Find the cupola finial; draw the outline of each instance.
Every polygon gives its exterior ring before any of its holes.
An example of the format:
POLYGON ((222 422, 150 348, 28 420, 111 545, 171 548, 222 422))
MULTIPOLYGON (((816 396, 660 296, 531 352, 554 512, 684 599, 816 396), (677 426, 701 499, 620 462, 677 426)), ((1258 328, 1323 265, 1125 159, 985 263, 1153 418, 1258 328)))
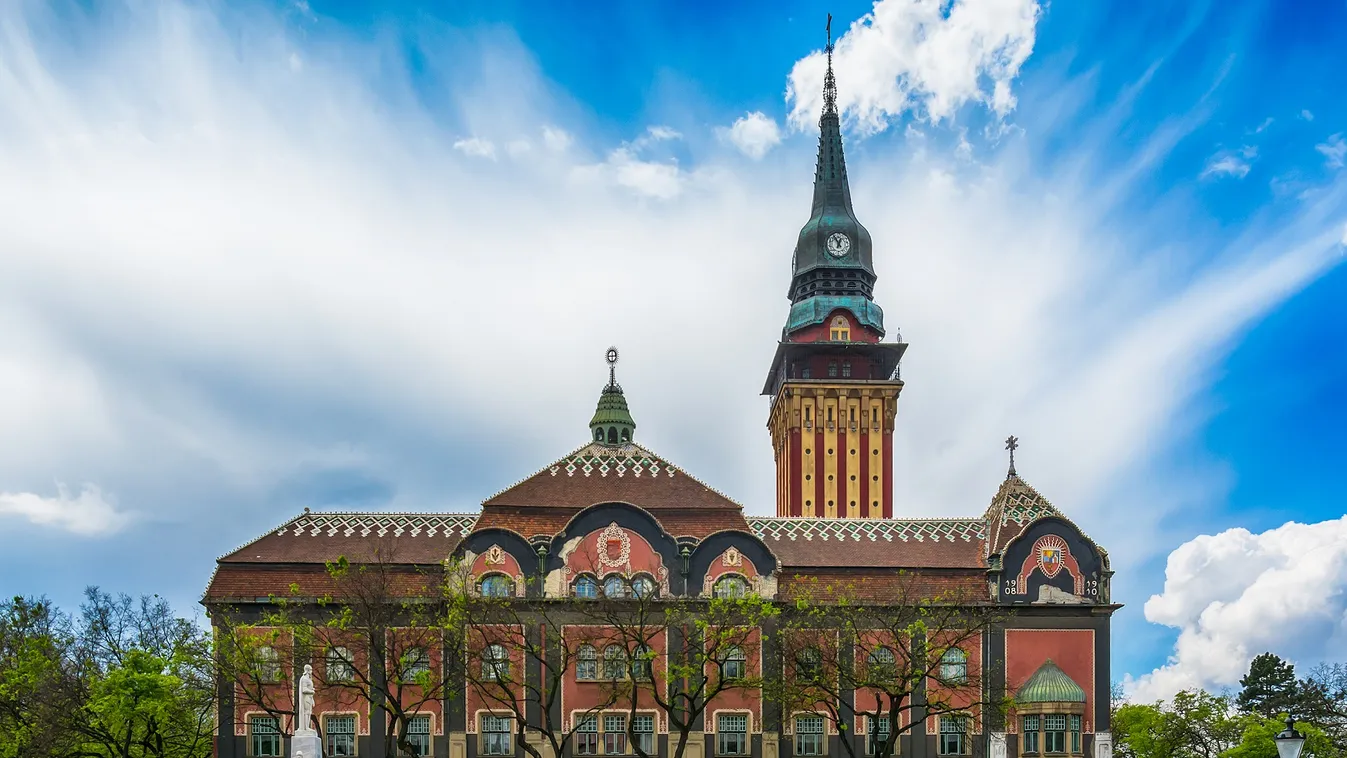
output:
POLYGON ((1016 436, 1012 435, 1005 440, 1005 449, 1009 451, 1009 466, 1007 478, 1012 478, 1017 476, 1015 465, 1015 452, 1019 445, 1019 441, 1016 436))
POLYGON ((611 346, 606 352, 605 358, 609 366, 609 382, 603 389, 594 415, 590 422, 592 438, 594 442, 608 446, 618 446, 629 444, 632 440, 636 424, 631 416, 621 385, 616 382, 615 369, 619 356, 618 350, 611 346))
POLYGON ((833 44, 831 36, 831 26, 832 16, 828 13, 826 26, 827 42, 826 49, 827 59, 827 68, 824 85, 824 115, 836 113, 836 100, 837 96, 836 83, 832 64, 833 44))

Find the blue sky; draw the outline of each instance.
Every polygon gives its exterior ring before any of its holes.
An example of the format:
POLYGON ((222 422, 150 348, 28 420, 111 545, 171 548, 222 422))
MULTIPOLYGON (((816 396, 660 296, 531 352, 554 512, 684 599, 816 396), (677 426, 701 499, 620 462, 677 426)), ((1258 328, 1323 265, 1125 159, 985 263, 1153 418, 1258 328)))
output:
POLYGON ((90 582, 115 591, 156 592, 191 610, 216 558, 306 507, 463 511, 578 444, 603 376, 602 349, 617 343, 641 440, 760 513, 770 513, 772 474, 760 383, 785 314, 790 248, 809 204, 825 14, 835 15, 838 80, 856 208, 876 239, 877 299, 909 344, 897 455, 900 513, 965 516, 983 510, 1004 471, 1000 439, 1021 436, 1020 472, 1110 549, 1116 570, 1115 675, 1143 698, 1195 684, 1223 687, 1263 648, 1312 664, 1347 645, 1347 434, 1347 268, 1341 265, 1347 225, 1347 106, 1331 83, 1347 65, 1347 3, 1036 3, 1029 0, 885 1, 832 3, 18 3, 0 10, 0 198, 11 212, 0 234, 0 592, 44 593, 69 605, 90 582))

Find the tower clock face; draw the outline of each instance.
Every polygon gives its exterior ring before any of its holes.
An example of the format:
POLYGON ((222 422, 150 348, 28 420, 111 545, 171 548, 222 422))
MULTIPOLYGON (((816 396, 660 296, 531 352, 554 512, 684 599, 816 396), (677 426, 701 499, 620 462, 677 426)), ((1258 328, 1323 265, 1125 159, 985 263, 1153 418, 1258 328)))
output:
POLYGON ((828 237, 826 241, 826 249, 833 257, 840 258, 846 256, 850 249, 851 243, 847 235, 840 232, 835 232, 828 237))

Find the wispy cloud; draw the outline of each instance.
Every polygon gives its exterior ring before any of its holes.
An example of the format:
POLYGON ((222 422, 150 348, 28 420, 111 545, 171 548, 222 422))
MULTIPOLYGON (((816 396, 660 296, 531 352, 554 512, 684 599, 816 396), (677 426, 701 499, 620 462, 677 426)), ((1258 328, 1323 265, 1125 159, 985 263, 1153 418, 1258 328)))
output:
POLYGON ((1237 151, 1222 151, 1212 156, 1201 174, 1201 178, 1226 177, 1245 178, 1251 169, 1251 160, 1255 158, 1257 154, 1256 147, 1246 146, 1237 151))
POLYGON ((72 495, 64 485, 58 485, 55 496, 44 496, 30 492, 0 493, 0 519, 19 518, 41 527, 49 527, 59 531, 81 536, 106 536, 118 532, 132 521, 130 514, 120 511, 95 485, 85 485, 78 494, 72 495))
POLYGON ((453 147, 467 155, 477 157, 495 160, 496 156, 496 149, 494 143, 488 140, 477 137, 472 137, 458 140, 453 143, 453 147))
POLYGON ((1325 142, 1316 145, 1315 149, 1325 157, 1325 166, 1331 169, 1341 169, 1347 161, 1347 143, 1340 132, 1330 136, 1325 142))

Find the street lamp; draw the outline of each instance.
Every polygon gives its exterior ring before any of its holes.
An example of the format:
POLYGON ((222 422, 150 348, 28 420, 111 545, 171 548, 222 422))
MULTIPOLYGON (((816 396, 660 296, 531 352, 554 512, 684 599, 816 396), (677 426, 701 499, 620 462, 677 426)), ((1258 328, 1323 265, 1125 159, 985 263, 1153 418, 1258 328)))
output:
POLYGON ((1294 728, 1294 720, 1288 714, 1285 730, 1275 735, 1274 739, 1278 752, 1279 758, 1299 758, 1306 738, 1294 728))

